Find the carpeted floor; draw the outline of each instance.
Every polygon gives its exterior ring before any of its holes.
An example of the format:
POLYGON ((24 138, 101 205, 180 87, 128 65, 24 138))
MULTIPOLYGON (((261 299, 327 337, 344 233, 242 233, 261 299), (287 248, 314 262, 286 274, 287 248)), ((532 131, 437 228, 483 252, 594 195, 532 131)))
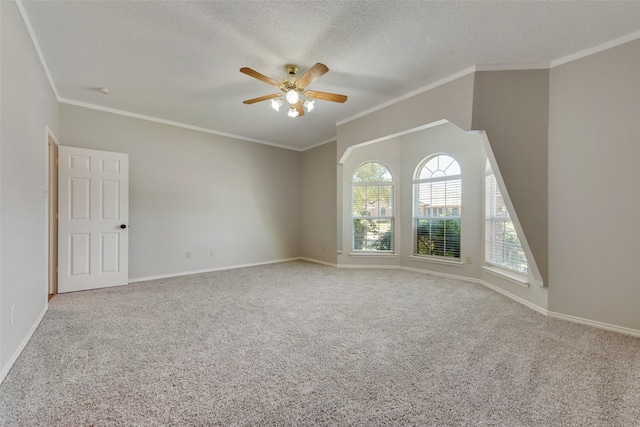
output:
POLYGON ((59 295, 52 299, 48 313, 0 388, 0 425, 20 426, 394 426, 640 426, 640 339, 544 317, 480 285, 418 273, 394 270, 339 269, 303 262, 291 262, 138 283, 123 287, 59 295))

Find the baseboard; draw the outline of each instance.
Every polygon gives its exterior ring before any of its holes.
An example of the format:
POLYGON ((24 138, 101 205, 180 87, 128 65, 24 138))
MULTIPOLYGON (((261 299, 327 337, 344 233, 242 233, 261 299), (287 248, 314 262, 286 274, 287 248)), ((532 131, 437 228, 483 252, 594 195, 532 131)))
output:
POLYGON ((298 260, 300 260, 318 264, 320 264, 333 267, 337 267, 339 266, 335 263, 332 263, 320 260, 314 258, 304 257, 299 257, 298 260))
POLYGON ((161 279, 184 276, 211 272, 235 269, 249 267, 293 261, 300 260, 300 257, 291 258, 272 260, 263 262, 242 264, 219 267, 209 269, 195 270, 181 272, 150 276, 135 278, 130 278, 128 281, 129 284, 134 283, 147 281, 161 279))
POLYGON ((548 310, 530 302, 520 297, 490 283, 480 279, 474 279, 473 281, 482 285, 513 300, 537 312, 546 316, 549 314, 548 310))
POLYGON ((555 312, 548 311, 548 316, 554 318, 571 322, 585 325, 601 329, 607 330, 637 337, 640 337, 640 330, 619 326, 597 321, 587 319, 555 312))
POLYGON ((398 269, 408 271, 428 274, 457 280, 470 282, 482 285, 507 297, 533 310, 546 316, 549 312, 547 310, 528 301, 481 279, 428 270, 411 267, 395 265, 365 265, 343 264, 338 267, 345 268, 377 268, 398 269))
POLYGON ((32 336, 44 317, 48 309, 48 302, 45 307, 36 320, 12 356, 7 363, 0 372, 0 384, 2 383, 28 343, 32 336))
POLYGON ((503 289, 481 279, 444 273, 425 270, 407 267, 403 267, 404 270, 419 272, 426 272, 426 273, 453 279, 470 282, 482 285, 523 305, 543 315, 548 315, 548 311, 545 309, 503 289))
MULTIPOLYGON (((373 264, 375 265, 367 264, 338 264, 337 266, 338 268, 353 269, 405 269, 405 267, 398 265, 388 264, 390 265, 380 264, 373 264)), ((429 273, 429 271, 424 270, 423 272, 429 273)), ((419 271, 421 270, 415 269, 419 271)))

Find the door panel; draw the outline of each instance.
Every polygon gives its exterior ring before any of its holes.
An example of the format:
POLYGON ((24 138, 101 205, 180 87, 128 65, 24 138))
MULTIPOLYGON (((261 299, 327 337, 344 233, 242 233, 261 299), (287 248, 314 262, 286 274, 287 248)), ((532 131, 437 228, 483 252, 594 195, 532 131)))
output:
POLYGON ((128 284, 128 154, 60 146, 59 151, 59 261, 58 292, 67 292, 128 284))
POLYGON ((90 242, 91 238, 90 234, 69 234, 69 250, 70 256, 69 275, 73 277, 82 276, 86 276, 90 274, 90 242))
POLYGON ((114 273, 119 271, 119 233, 102 233, 101 236, 101 273, 114 273))

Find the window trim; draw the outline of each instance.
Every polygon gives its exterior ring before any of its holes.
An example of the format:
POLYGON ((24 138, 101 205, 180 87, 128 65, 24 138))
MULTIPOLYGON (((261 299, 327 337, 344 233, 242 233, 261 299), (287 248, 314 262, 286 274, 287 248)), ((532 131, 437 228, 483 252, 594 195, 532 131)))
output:
MULTIPOLYGON (((499 186, 497 177, 488 159, 487 158, 485 168, 484 199, 483 237, 484 243, 484 264, 482 268, 489 272, 523 286, 528 287, 528 276, 530 269, 529 261, 517 231, 514 227, 518 243, 524 254, 526 262, 526 271, 521 272, 506 265, 498 262, 494 262, 490 260, 490 252, 487 247, 492 244, 488 238, 488 228, 487 223, 490 222, 493 224, 499 221, 504 222, 509 222, 514 225, 513 220, 505 203, 506 217, 499 217, 493 212, 493 208, 489 209, 487 202, 489 197, 500 195, 501 199, 506 200, 499 186), (488 179, 492 180, 491 185, 497 191, 489 191, 488 186, 488 179)), ((491 202, 493 207, 496 202, 494 197, 491 202)))
MULTIPOLYGON (((414 260, 424 261, 452 265, 458 265, 463 266, 462 255, 462 234, 460 231, 459 252, 459 257, 448 257, 445 255, 435 255, 421 254, 417 253, 418 242, 417 241, 417 225, 419 220, 433 221, 434 220, 446 220, 457 221, 461 231, 463 222, 461 213, 462 209, 462 168, 457 158, 445 152, 438 152, 425 157, 418 165, 415 169, 412 184, 412 234, 413 246, 410 258, 414 260), (460 180, 460 203, 459 207, 451 207, 458 209, 458 214, 454 216, 419 216, 419 196, 417 186, 427 183, 443 182, 457 180, 460 180), (456 164, 461 173, 453 175, 447 175, 420 179, 423 170, 430 161, 438 156, 446 156, 452 159, 456 164)), ((452 165, 450 164, 447 169, 452 165)))
POLYGON ((351 176, 351 194, 350 198, 351 204, 350 222, 351 232, 351 245, 350 256, 392 256, 396 254, 396 236, 395 223, 396 217, 395 213, 396 209, 395 180, 395 176, 391 168, 383 162, 375 160, 369 160, 362 163, 355 168, 351 176), (390 200, 392 216, 354 216, 354 197, 353 190, 355 186, 370 186, 375 187, 386 186, 390 186, 391 192, 390 200), (392 231, 391 242, 391 249, 387 250, 355 249, 355 236, 354 221, 359 219, 370 220, 384 220, 390 222, 390 230, 392 231), (371 163, 375 163, 384 167, 391 177, 391 181, 355 181, 354 178, 358 170, 364 166, 371 163))
POLYGON ((529 282, 528 277, 513 271, 504 269, 488 263, 480 267, 484 271, 509 281, 517 285, 527 288, 529 287, 529 282))
POLYGON ((451 257, 442 256, 426 255, 417 255, 415 254, 410 256, 410 259, 416 261, 447 265, 458 267, 464 267, 464 263, 461 258, 459 259, 451 257))

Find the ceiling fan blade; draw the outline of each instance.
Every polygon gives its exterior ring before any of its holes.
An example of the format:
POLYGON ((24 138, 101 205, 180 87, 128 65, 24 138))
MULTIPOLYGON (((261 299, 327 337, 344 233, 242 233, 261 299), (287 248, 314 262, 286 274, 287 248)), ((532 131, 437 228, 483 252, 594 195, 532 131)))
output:
POLYGON ((279 94, 272 94, 259 97, 243 101, 244 104, 251 104, 271 99, 278 97, 282 95, 282 93, 277 93, 279 94))
POLYGON ((303 88, 307 87, 309 85, 317 79, 329 71, 328 67, 325 64, 317 63, 308 70, 296 81, 297 85, 303 88))
POLYGON ((280 87, 282 83, 277 81, 258 72, 252 69, 247 67, 242 67, 239 71, 245 74, 255 78, 264 82, 271 85, 279 88, 280 87))
POLYGON ((345 95, 322 92, 308 90, 304 92, 304 95, 310 98, 322 100, 335 102, 342 103, 346 102, 347 98, 345 95))
POLYGON ((296 110, 298 111, 298 115, 297 117, 303 116, 304 114, 304 110, 302 101, 298 101, 295 105, 296 110))

